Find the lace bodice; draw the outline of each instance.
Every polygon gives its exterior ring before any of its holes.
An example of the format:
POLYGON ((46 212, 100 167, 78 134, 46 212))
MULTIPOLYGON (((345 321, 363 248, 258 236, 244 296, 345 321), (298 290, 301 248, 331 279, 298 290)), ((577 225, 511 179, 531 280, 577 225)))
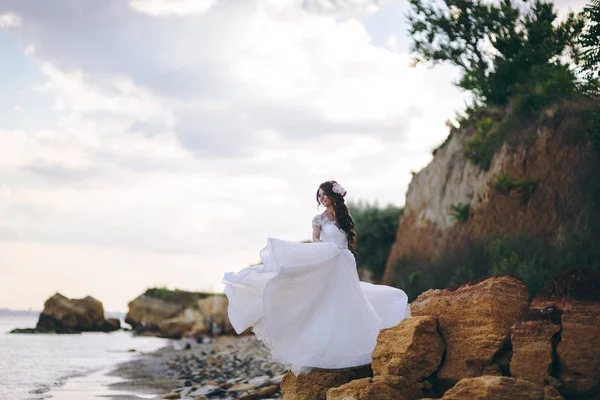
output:
POLYGON ((324 242, 328 242, 336 244, 339 248, 347 248, 347 238, 345 232, 339 229, 335 222, 327 217, 320 214, 314 217, 312 221, 312 225, 320 227, 320 239, 324 242))

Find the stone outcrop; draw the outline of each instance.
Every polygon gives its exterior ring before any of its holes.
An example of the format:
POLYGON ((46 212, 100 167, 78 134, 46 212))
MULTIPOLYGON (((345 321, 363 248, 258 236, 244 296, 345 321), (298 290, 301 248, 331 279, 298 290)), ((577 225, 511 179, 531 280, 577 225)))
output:
POLYGON ((466 378, 461 380, 444 394, 443 400, 482 400, 486 399, 503 400, 544 400, 544 389, 530 382, 507 377, 497 376, 483 376, 475 378, 466 378))
POLYGON ((157 330, 159 323, 164 320, 175 317, 185 309, 189 302, 172 301, 167 298, 154 297, 149 291, 135 299, 128 304, 129 309, 125 321, 132 326, 133 329, 138 332, 157 330))
POLYGON ((377 339, 377 344, 374 350, 372 366, 374 375, 392 375, 405 377, 414 381, 420 381, 430 376, 439 367, 445 347, 444 342, 437 330, 437 320, 430 316, 415 316, 411 318, 405 319, 395 326, 390 328, 381 330, 377 339))
POLYGON ((510 366, 511 377, 527 380, 540 386, 547 384, 551 379, 551 374, 555 361, 556 346, 559 340, 561 328, 560 321, 560 312, 555 306, 530 306, 525 318, 512 328, 511 340, 513 353, 510 366))
POLYGON ((230 334, 234 332, 227 315, 228 302, 225 295, 162 289, 150 289, 143 294, 129 303, 129 311, 125 321, 130 324, 137 333, 153 334, 158 336, 170 338, 180 338, 184 336, 196 338, 208 335, 230 334))
POLYGON ((110 332, 120 329, 120 321, 114 318, 104 319, 104 309, 101 302, 90 296, 80 299, 70 299, 57 292, 45 302, 44 309, 40 315, 35 329, 18 330, 12 331, 15 333, 35 333, 39 332, 68 333, 74 333, 96 331, 110 332))
POLYGON ((562 383, 561 390, 565 395, 585 396, 591 398, 595 396, 600 396, 600 272, 583 269, 572 269, 559 274, 540 293, 532 302, 532 307, 556 309, 560 317, 561 330, 559 342, 556 346, 557 377, 562 383))
POLYGON ((317 368, 313 369, 307 374, 302 373, 297 376, 291 371, 286 373, 280 385, 284 400, 325 400, 327 397, 327 391, 331 388, 335 388, 353 380, 371 376, 372 372, 370 367, 365 367, 361 368, 355 368, 332 370, 321 369, 317 368))
POLYGON ((226 296, 216 295, 203 299, 202 299, 197 302, 199 311, 204 317, 205 332, 211 335, 230 334, 235 332, 228 318, 228 300, 226 296))
POLYGON ((412 317, 391 328, 381 330, 373 354, 372 371, 365 369, 361 374, 353 370, 315 370, 297 377, 289 372, 282 383, 284 399, 302 399, 355 400, 432 398, 455 399, 531 399, 550 400, 575 399, 596 399, 600 397, 600 272, 573 268, 560 274, 530 302, 527 291, 520 279, 508 276, 493 276, 448 289, 427 291, 411 304, 412 317))
POLYGON ((568 394, 576 394, 592 392, 596 393, 600 391, 600 303, 591 304, 584 302, 573 302, 564 306, 561 324, 562 325, 561 340, 557 347, 557 352, 559 364, 559 379, 564 383, 564 392, 568 394))
POLYGON ((158 323, 158 335, 162 337, 171 338, 180 338, 189 333, 192 328, 196 325, 196 321, 202 321, 204 317, 201 313, 193 309, 186 309, 178 317, 163 320, 158 323))
POLYGON ((446 350, 443 363, 437 373, 438 381, 442 388, 454 385, 461 379, 480 376, 485 373, 501 374, 502 369, 508 366, 509 354, 504 354, 510 339, 511 327, 522 318, 528 307, 528 292, 522 281, 514 277, 504 276, 493 276, 480 281, 471 282, 452 289, 430 290, 419 296, 411 305, 412 316, 432 316, 438 320, 438 327, 446 346, 446 350))
POLYGON ((329 389, 326 396, 326 400, 387 400, 391 399, 400 400, 414 400, 422 398, 422 392, 420 386, 414 382, 401 376, 382 375, 370 378, 366 378, 355 380, 335 388, 329 389))

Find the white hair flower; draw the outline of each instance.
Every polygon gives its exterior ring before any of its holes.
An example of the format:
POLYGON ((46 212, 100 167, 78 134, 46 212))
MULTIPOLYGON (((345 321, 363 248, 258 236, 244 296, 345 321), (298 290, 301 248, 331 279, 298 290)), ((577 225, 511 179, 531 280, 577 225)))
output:
POLYGON ((343 197, 345 196, 347 192, 346 191, 340 184, 336 182, 337 183, 333 183, 332 187, 332 191, 335 193, 339 194, 343 197))

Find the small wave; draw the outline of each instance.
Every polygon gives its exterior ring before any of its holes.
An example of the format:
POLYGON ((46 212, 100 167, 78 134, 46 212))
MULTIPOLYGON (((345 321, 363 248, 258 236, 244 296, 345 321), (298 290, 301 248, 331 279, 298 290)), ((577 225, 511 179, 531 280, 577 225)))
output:
POLYGON ((40 384, 42 385, 37 385, 38 387, 29 391, 28 393, 33 394, 42 394, 50 391, 51 389, 49 385, 40 384))
POLYGON ((96 368, 92 369, 87 369, 80 371, 74 371, 62 376, 55 381, 50 384, 42 383, 37 383, 33 384, 33 389, 28 391, 29 394, 42 395, 31 398, 31 400, 38 400, 45 399, 54 397, 50 394, 48 394, 52 389, 52 387, 59 387, 65 385, 68 380, 73 378, 82 377, 93 373, 99 370, 101 368, 96 368))
POLYGON ((85 369, 78 371, 74 371, 62 376, 56 381, 52 384, 56 387, 63 386, 69 379, 87 376, 101 369, 102 368, 87 368, 89 369, 85 369))

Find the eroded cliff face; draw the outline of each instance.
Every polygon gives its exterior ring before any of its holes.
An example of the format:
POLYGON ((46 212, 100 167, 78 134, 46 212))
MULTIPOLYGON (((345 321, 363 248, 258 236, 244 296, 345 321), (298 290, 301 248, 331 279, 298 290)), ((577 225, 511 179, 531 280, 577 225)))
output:
POLYGON ((521 126, 518 132, 508 132, 505 142, 493 155, 490 167, 486 172, 465 157, 465 141, 473 137, 475 128, 471 126, 453 130, 444 144, 436 151, 430 164, 414 176, 407 193, 404 213, 400 221, 396 239, 390 254, 383 279, 383 284, 394 284, 396 271, 403 267, 402 260, 421 261, 431 260, 455 250, 462 242, 495 233, 512 234, 522 233, 549 240, 559 238, 566 225, 575 223, 589 208, 585 195, 586 179, 596 179, 591 171, 597 167, 596 149, 589 139, 589 128, 576 112, 555 109, 545 110, 542 122, 521 126), (498 180, 502 175, 514 180, 529 179, 535 183, 529 194, 517 190, 499 190, 498 180), (468 219, 460 223, 451 217, 451 207, 470 204, 468 219))

